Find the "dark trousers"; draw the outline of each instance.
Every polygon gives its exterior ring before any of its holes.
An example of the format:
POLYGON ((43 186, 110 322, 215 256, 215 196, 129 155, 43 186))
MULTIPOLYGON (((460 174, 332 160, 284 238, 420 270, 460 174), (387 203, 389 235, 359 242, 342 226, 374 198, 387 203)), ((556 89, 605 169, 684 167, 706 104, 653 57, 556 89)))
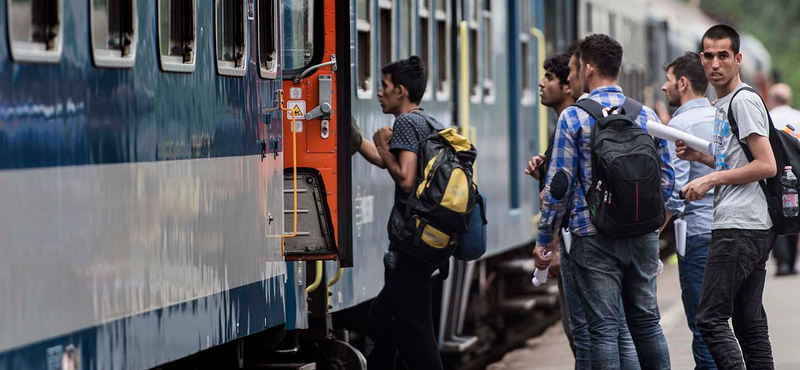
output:
POLYGON ((431 275, 435 269, 406 253, 398 250, 394 269, 386 268, 385 285, 373 302, 369 310, 366 321, 367 329, 366 351, 368 370, 393 370, 398 354, 408 370, 439 370, 443 368, 432 319, 431 294, 431 275))
POLYGON ((769 341, 767 316, 762 303, 766 274, 766 262, 777 238, 774 230, 748 230, 727 229, 712 231, 712 235, 697 315, 697 326, 719 370, 774 369, 771 346, 769 341), (727 321, 732 318, 734 331, 732 333, 727 321))
POLYGON ((794 272, 797 254, 798 235, 789 235, 780 237, 774 248, 773 254, 778 263, 778 273, 787 273, 794 272))

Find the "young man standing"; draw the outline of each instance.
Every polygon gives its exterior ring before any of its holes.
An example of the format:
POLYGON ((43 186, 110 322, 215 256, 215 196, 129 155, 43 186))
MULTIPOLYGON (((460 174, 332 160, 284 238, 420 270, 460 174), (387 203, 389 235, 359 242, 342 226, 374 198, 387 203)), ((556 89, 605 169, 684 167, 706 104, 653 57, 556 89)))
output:
MULTIPOLYGON (((591 341, 591 361, 593 369, 621 369, 618 338, 620 323, 626 317, 642 369, 653 370, 670 369, 670 363, 667 345, 659 323, 659 313, 656 298, 656 277, 658 273, 658 235, 656 231, 638 237, 614 238, 599 234, 590 220, 589 210, 583 190, 591 186, 592 167, 591 132, 596 120, 579 107, 569 107, 561 115, 556 133, 555 146, 548 174, 537 243, 533 254, 538 268, 548 267, 551 258, 544 256, 544 250, 552 250, 552 240, 568 204, 573 204, 569 224, 573 239, 570 254, 570 266, 586 313, 591 341)), ((589 92, 589 98, 606 108, 619 107, 627 100, 617 83, 622 57, 622 48, 617 41, 605 35, 594 34, 585 38, 580 47, 580 73, 584 91, 589 92)), ((665 200, 671 195, 674 179, 671 154, 665 141, 657 139, 656 144, 661 164, 660 178, 665 200)), ((648 120, 659 121, 652 109, 642 107, 635 121, 644 128, 648 120)))
POLYGON ((766 273, 765 265, 776 238, 765 195, 757 182, 777 174, 776 162, 768 138, 769 117, 765 107, 757 94, 747 90, 748 86, 740 81, 739 70, 743 57, 739 52, 739 34, 729 26, 717 25, 707 30, 702 39, 702 62, 705 72, 717 95, 714 131, 714 156, 706 155, 677 142, 676 152, 681 159, 701 162, 717 171, 692 181, 681 190, 687 201, 700 201, 714 186, 714 215, 712 223, 712 236, 697 316, 697 325, 719 369, 774 369, 766 315, 762 302, 766 273), (754 159, 749 162, 742 146, 747 145, 754 159), (729 110, 735 120, 738 133, 729 121, 729 110), (736 335, 731 332, 728 322, 731 317, 736 335))
MULTIPOLYGON (((697 327, 695 317, 697 311, 711 236, 711 226, 713 214, 713 190, 700 200, 693 202, 687 202, 680 198, 680 189, 689 182, 710 173, 714 170, 700 163, 676 159, 673 164, 675 169, 675 188, 666 206, 667 211, 674 215, 683 214, 687 227, 687 237, 684 255, 678 257, 680 284, 682 292, 682 299, 689 328, 693 334, 692 349, 696 365, 695 370, 717 369, 697 327)), ((669 123, 671 127, 708 141, 712 142, 716 110, 704 95, 708 87, 708 82, 698 53, 686 52, 664 68, 666 75, 666 81, 662 87, 670 107, 678 107, 669 123)), ((674 149, 674 144, 670 143, 670 148, 674 149)))
MULTIPOLYGON (((389 229, 390 246, 384 258, 385 271, 385 285, 372 304, 367 317, 366 353, 369 369, 393 370, 398 352, 403 362, 409 370, 443 369, 436 340, 431 311, 431 276, 435 269, 428 264, 405 252, 389 229)), ((406 202, 417 181, 417 163, 420 143, 434 130, 443 130, 442 125, 423 113, 419 105, 426 87, 426 78, 423 64, 418 56, 383 66, 381 85, 378 95, 383 112, 396 117, 393 127, 383 127, 373 135, 374 144, 363 139, 358 150, 369 162, 388 171, 395 183, 395 202, 390 219, 390 226, 396 217, 405 217, 406 202)))

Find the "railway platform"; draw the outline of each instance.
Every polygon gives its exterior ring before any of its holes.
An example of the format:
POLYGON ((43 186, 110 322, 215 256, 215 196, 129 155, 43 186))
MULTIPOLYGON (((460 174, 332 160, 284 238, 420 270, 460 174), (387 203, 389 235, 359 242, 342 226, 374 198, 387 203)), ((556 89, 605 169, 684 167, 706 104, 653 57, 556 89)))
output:
MULTIPOLYGON (((769 320, 770 339, 772 344, 776 370, 793 370, 800 369, 800 351, 796 351, 800 343, 800 316, 797 311, 800 306, 800 294, 797 294, 797 288, 800 283, 800 275, 778 277, 774 276, 777 266, 769 263, 767 280, 764 296, 764 304, 769 320)), ((661 324, 667 339, 673 370, 694 369, 694 362, 691 350, 691 334, 687 326, 680 295, 677 264, 666 264, 664 272, 658 277, 658 299, 662 317, 661 324)), ((556 322, 540 336, 529 339, 524 347, 508 353, 499 361, 488 366, 486 370, 574 370, 574 360, 560 322, 556 322)))

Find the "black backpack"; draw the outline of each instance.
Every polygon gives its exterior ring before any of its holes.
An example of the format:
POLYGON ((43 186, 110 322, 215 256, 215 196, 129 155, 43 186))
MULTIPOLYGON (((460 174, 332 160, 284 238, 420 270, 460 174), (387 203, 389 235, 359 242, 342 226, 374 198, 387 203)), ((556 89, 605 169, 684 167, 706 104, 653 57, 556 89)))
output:
MULTIPOLYGON (((777 168, 776 175, 758 182, 766 197, 768 208, 777 235, 791 235, 800 233, 800 217, 787 217, 783 215, 782 194, 783 185, 780 180, 783 174, 785 166, 792 166, 792 172, 800 180, 800 143, 797 138, 775 128, 767 109, 769 137, 770 144, 775 157, 777 168)), ((754 158, 747 144, 742 144, 739 139, 739 132, 737 123, 729 104, 728 119, 733 136, 741 146, 748 161, 752 161, 754 158)), ((743 87, 735 92, 731 99, 730 105, 738 93, 745 90, 758 94, 752 87, 743 87)))
POLYGON ((591 159, 592 177, 590 190, 583 189, 589 210, 591 223, 603 234, 617 238, 638 236, 653 232, 665 222, 665 210, 662 187, 660 181, 661 161, 653 138, 643 130, 636 120, 642 108, 642 104, 627 97, 619 113, 617 108, 606 109, 594 100, 586 99, 574 104, 588 113, 597 120, 591 131, 591 159))
MULTIPOLYGON (((389 231, 390 236, 401 249, 434 267, 441 267, 452 256, 457 245, 457 238, 468 230, 468 224, 476 203, 482 203, 477 187, 472 181, 473 173, 472 166, 477 156, 474 146, 453 128, 437 131, 427 116, 425 117, 435 130, 420 144, 418 162, 417 182, 415 190, 410 193, 406 208, 406 214, 401 216, 395 212, 390 216, 389 231)), ((485 225, 485 217, 481 221, 485 225)))

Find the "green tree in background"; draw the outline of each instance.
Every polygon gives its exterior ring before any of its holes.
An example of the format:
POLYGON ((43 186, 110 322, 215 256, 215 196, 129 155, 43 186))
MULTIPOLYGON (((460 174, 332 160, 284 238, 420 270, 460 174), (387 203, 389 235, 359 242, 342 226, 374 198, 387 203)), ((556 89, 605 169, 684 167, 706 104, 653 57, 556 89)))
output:
MULTIPOLYGON (((700 7, 713 18, 730 24, 742 33, 750 33, 760 40, 771 54, 774 69, 778 72, 781 82, 787 83, 794 91, 794 107, 800 107, 800 21, 800 1, 788 0, 701 0, 700 7)), ((747 55, 744 55, 743 63, 748 63, 747 55)))

